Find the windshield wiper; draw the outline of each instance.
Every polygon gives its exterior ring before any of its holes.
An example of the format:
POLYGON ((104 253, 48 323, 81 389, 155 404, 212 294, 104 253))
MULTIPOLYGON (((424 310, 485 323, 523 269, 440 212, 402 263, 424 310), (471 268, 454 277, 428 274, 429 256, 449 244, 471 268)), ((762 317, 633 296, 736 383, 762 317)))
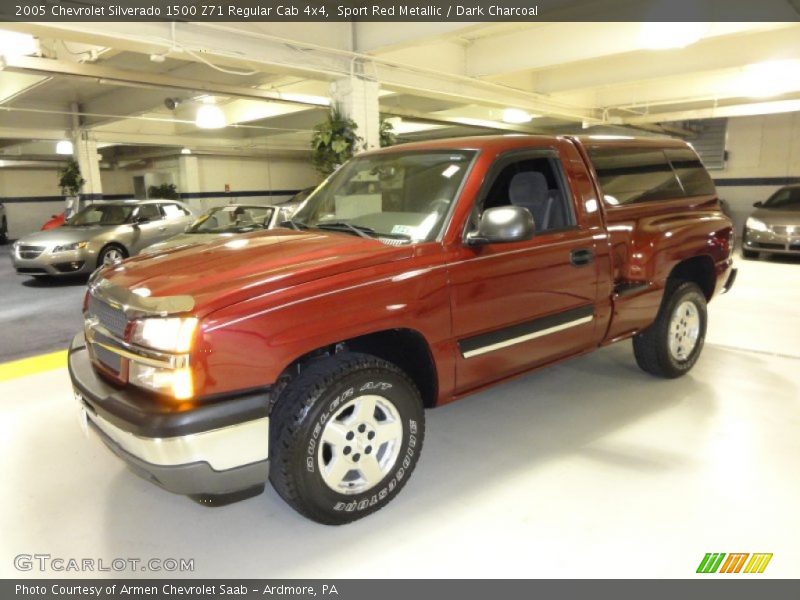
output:
POLYGON ((344 221, 337 221, 335 222, 322 222, 315 225, 316 228, 325 230, 342 231, 348 231, 367 239, 373 239, 378 236, 377 232, 370 228, 362 226, 357 226, 344 221))

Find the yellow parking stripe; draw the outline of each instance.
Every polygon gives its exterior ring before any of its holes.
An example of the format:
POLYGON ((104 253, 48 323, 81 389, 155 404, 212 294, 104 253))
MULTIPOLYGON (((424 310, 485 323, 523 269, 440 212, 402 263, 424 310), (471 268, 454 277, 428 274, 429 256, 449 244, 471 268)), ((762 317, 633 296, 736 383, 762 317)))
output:
POLYGON ((0 364, 0 382, 67 367, 67 351, 63 350, 55 352, 0 364))

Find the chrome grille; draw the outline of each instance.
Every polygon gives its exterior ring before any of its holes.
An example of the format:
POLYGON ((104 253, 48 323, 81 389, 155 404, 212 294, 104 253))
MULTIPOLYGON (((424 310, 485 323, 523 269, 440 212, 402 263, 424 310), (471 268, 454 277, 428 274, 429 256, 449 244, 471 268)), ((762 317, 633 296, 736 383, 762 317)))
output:
POLYGON ((93 350, 96 357, 101 363, 116 373, 119 374, 121 370, 122 362, 122 357, 100 345, 94 345, 93 350))
POLYGON ((124 338, 125 330, 129 321, 123 311, 112 306, 90 295, 87 312, 89 316, 96 317, 101 325, 114 335, 120 338, 124 338))
POLYGON ((40 246, 20 245, 17 250, 20 258, 25 259, 34 259, 39 257, 45 249, 45 246, 40 246))

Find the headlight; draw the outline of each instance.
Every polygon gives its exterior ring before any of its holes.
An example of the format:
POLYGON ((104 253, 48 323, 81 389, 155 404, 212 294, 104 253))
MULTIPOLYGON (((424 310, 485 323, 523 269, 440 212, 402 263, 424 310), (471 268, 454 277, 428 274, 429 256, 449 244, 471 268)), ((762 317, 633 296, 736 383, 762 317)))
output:
POLYGON ((83 249, 88 246, 88 241, 81 241, 68 244, 55 246, 52 250, 53 253, 72 251, 83 249))
POLYGON ((193 384, 191 368, 187 366, 175 369, 161 368, 148 365, 134 361, 130 361, 128 379, 129 383, 151 390, 155 392, 168 395, 180 400, 188 399, 193 396, 193 384))
POLYGON ((751 229, 755 231, 764 232, 768 231, 767 225, 763 222, 757 219, 751 217, 747 219, 746 224, 746 229, 751 229))
MULTIPOLYGON (((132 343, 148 348, 178 354, 187 354, 191 349, 199 319, 192 317, 185 318, 171 317, 169 318, 147 318, 134 321, 131 338, 132 343)), ((169 395, 177 399, 190 399, 194 394, 192 371, 187 361, 181 362, 174 368, 155 366, 132 359, 129 366, 128 381, 132 384, 160 393, 169 395)))
POLYGON ((196 318, 146 318, 134 322, 131 339, 133 343, 152 349, 176 353, 184 353, 190 351, 198 321, 196 318))

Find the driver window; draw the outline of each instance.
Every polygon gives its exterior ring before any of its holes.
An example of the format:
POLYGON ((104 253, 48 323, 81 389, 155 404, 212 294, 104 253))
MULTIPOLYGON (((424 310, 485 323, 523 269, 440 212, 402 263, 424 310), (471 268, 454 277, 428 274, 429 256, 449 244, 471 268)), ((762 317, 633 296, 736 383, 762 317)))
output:
POLYGON ((576 224, 568 193, 564 186, 559 165, 554 158, 546 157, 524 158, 513 162, 502 168, 493 181, 483 201, 482 209, 511 205, 523 207, 533 215, 536 234, 570 228, 576 224))

